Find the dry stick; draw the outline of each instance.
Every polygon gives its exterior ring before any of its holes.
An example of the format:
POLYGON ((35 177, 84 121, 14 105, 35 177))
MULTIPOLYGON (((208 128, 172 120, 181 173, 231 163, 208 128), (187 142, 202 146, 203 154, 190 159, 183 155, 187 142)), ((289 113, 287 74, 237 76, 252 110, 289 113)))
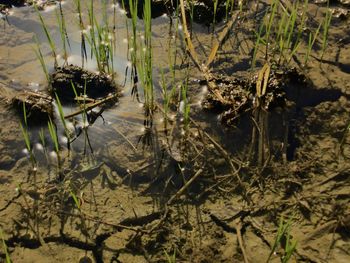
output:
POLYGON ((31 95, 37 97, 38 97, 49 100, 53 100, 52 97, 46 94, 40 92, 36 92, 25 90, 22 92, 25 94, 31 95))
POLYGON ((349 225, 350 223, 350 216, 349 214, 343 218, 345 219, 340 222, 338 221, 340 220, 332 220, 322 225, 317 228, 312 232, 306 235, 302 241, 300 243, 304 245, 304 246, 309 242, 315 239, 319 236, 323 234, 328 233, 332 230, 333 231, 340 224, 338 223, 342 223, 345 225, 349 225))
POLYGON ((249 262, 248 259, 246 252, 244 247, 242 234, 241 231, 242 227, 242 223, 240 219, 239 219, 237 223, 236 224, 236 229, 238 241, 241 251, 243 255, 244 263, 248 263, 249 262))
POLYGON ((202 66, 199 61, 198 56, 195 50, 191 40, 189 32, 187 26, 186 15, 184 5, 184 1, 182 0, 180 0, 181 14, 182 18, 183 30, 186 42, 186 45, 189 52, 194 62, 199 69, 202 69, 202 66))
MULTIPOLYGON (((346 167, 346 168, 336 172, 332 173, 331 174, 329 177, 322 181, 318 183, 317 182, 317 186, 321 186, 331 181, 335 180, 340 176, 348 171, 349 167, 346 167)), ((314 185, 313 187, 315 187, 314 185)))
POLYGON ((189 32, 187 28, 187 24, 184 5, 184 1, 180 0, 181 13, 182 17, 182 23, 184 35, 185 36, 186 46, 191 57, 195 64, 202 73, 204 76, 207 82, 209 90, 211 91, 222 104, 226 105, 230 104, 230 102, 224 99, 220 93, 218 91, 216 84, 213 80, 213 78, 210 73, 206 65, 200 63, 199 61, 197 52, 195 50, 191 40, 189 32))
MULTIPOLYGON (((127 226, 125 225, 113 223, 101 220, 102 219, 96 218, 96 217, 85 212, 81 211, 81 213, 84 217, 85 219, 105 225, 113 227, 122 229, 129 230, 136 232, 146 233, 147 232, 140 227, 127 226)), ((58 213, 74 217, 80 216, 77 214, 61 210, 54 210, 58 213)))
POLYGON ((290 12, 287 11, 293 10, 292 9, 292 8, 289 2, 287 2, 284 0, 280 0, 279 3, 284 12, 289 12, 288 13, 289 17, 290 16, 290 12))
MULTIPOLYGON (((240 185, 241 186, 243 187, 243 183, 240 178, 238 173, 243 163, 236 159, 231 157, 224 148, 211 137, 207 132, 203 131, 202 130, 203 133, 210 141, 215 147, 223 156, 228 162, 231 168, 232 172, 232 173, 236 178, 240 185), (237 169, 235 166, 234 166, 232 161, 234 161, 238 167, 237 169)), ((198 128, 201 127, 191 118, 190 117, 191 122, 198 128)))
POLYGON ((149 233, 151 233, 163 223, 168 215, 169 211, 169 205, 171 205, 175 199, 179 197, 192 183, 192 182, 202 174, 203 170, 204 169, 199 169, 192 178, 188 181, 186 183, 176 194, 169 199, 165 205, 165 210, 163 216, 156 225, 152 227, 149 231, 149 233))
MULTIPOLYGON (((199 63, 198 56, 193 46, 190 35, 187 28, 187 24, 184 4, 184 0, 180 0, 182 23, 183 31, 185 36, 186 44, 189 53, 191 57, 195 64, 203 74, 208 84, 209 89, 223 105, 232 104, 223 98, 219 92, 215 82, 214 82, 212 77, 207 66, 199 63)), ((241 187, 243 187, 243 184, 238 174, 239 169, 235 168, 232 162, 232 160, 228 154, 216 141, 212 139, 210 135, 204 131, 204 133, 206 136, 223 155, 230 165, 233 173, 236 177, 241 187)), ((214 49, 211 53, 211 56, 215 56, 217 49, 214 45, 214 49)), ((224 39, 226 35, 222 34, 220 39, 224 39)), ((194 122, 192 118, 191 120, 198 128, 199 126, 194 122)), ((240 164, 239 160, 235 160, 235 162, 240 164)), ((230 30, 224 30, 227 34, 230 30)), ((211 59, 208 60, 209 64, 211 59)))
POLYGON ((167 205, 171 205, 173 201, 177 198, 191 185, 194 180, 202 174, 203 170, 204 169, 199 169, 192 178, 188 181, 186 183, 175 195, 168 200, 167 205))
POLYGON ((94 108, 111 100, 114 99, 120 95, 116 93, 94 103, 86 105, 84 108, 70 114, 69 114, 64 117, 65 119, 73 117, 82 113, 86 111, 88 111, 94 108))
POLYGON ((127 142, 132 147, 135 152, 138 150, 136 148, 131 141, 121 132, 120 132, 118 128, 114 126, 113 128, 117 131, 116 132, 120 134, 127 142))
POLYGON ((239 18, 240 12, 236 12, 231 16, 231 20, 229 21, 224 29, 220 34, 218 40, 214 45, 208 58, 207 62, 205 66, 209 69, 209 68, 211 64, 215 58, 218 50, 220 46, 222 46, 223 43, 234 24, 237 20, 239 18))
MULTIPOLYGON (((242 162, 235 158, 231 157, 225 149, 211 137, 208 133, 203 130, 203 133, 209 140, 214 146, 222 155, 229 164, 232 171, 232 175, 235 176, 241 187, 245 187, 244 186, 240 178, 238 173, 243 165, 242 162), (233 163, 233 160, 238 167, 236 168, 233 163)), ((199 131, 200 127, 190 116, 190 121, 196 126, 199 131)), ((158 109, 165 113, 165 112, 159 104, 157 104, 158 109)), ((166 116, 167 118, 169 117, 167 116, 166 116)))

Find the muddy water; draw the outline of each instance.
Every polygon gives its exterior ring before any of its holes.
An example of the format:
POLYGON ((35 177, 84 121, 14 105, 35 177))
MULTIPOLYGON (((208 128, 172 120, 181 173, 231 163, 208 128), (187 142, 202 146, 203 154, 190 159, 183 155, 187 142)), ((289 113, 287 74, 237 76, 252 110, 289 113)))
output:
MULTIPOLYGON (((14 8, 11 15, 8 19, 9 25, 5 23, 2 35, 2 45, 1 52, 2 64, 6 65, 6 69, 1 73, 4 75, 2 82, 7 86, 14 89, 18 89, 27 88, 35 90, 46 90, 47 84, 39 63, 35 56, 33 49, 35 45, 32 38, 36 37, 43 47, 43 52, 45 55, 45 60, 50 71, 53 71, 53 60, 50 54, 48 43, 36 13, 30 8, 14 8)), ((103 114, 89 129, 89 135, 92 143, 92 148, 99 148, 105 145, 105 141, 124 140, 120 133, 128 135, 133 143, 137 144, 137 138, 143 134, 143 105, 130 96, 131 89, 130 76, 130 64, 127 58, 128 54, 127 33, 125 25, 126 19, 119 7, 108 6, 108 12, 110 19, 110 23, 114 22, 114 12, 116 12, 116 21, 114 66, 116 73, 116 83, 121 86, 121 91, 123 95, 120 99, 118 106, 103 114), (121 131, 116 132, 112 127, 116 124, 121 127, 121 131)), ((81 65, 81 56, 80 33, 78 28, 77 19, 73 3, 66 3, 63 5, 70 43, 71 48, 69 52, 68 63, 76 65, 81 65)), ((49 7, 42 14, 55 43, 58 43, 58 49, 62 48, 59 43, 61 42, 57 25, 55 12, 57 8, 49 7)), ((84 65, 86 69, 97 72, 96 60, 90 58, 84 65)), ((75 112, 75 108, 65 107, 65 115, 75 112)), ((73 145, 79 152, 83 146, 78 141, 73 145)), ((97 8, 96 13, 101 13, 101 6, 97 8)), ((58 59, 59 63, 63 64, 63 59, 58 59)), ((90 54, 91 50, 88 48, 86 53, 90 54)), ((58 131, 62 136, 63 130, 58 131)), ((81 117, 77 121, 82 122, 81 117)))
MULTIPOLYGON (((31 128, 34 151, 39 161, 34 170, 23 150, 25 146, 18 123, 20 118, 2 102, 0 106, 1 133, 0 146, 0 224, 13 262, 165 262, 168 254, 175 253, 178 262, 243 262, 245 253, 249 262, 266 262, 276 235, 280 217, 292 219, 291 234, 298 244, 291 261, 320 262, 349 262, 349 164, 350 152, 349 135, 343 132, 347 129, 350 110, 349 96, 349 18, 333 21, 330 31, 329 46, 322 63, 319 52, 314 53, 304 73, 313 84, 287 86, 287 96, 291 103, 287 108, 243 114, 233 126, 222 125, 222 112, 203 111, 199 102, 205 99, 206 85, 198 82, 204 78, 186 55, 182 33, 178 39, 177 78, 183 80, 189 64, 189 77, 191 115, 200 126, 191 123, 188 139, 184 141, 182 117, 173 104, 171 113, 175 118, 174 126, 171 122, 165 128, 161 111, 156 113, 151 132, 145 128, 142 104, 131 97, 130 69, 118 104, 104 112, 88 129, 89 146, 83 133, 72 143, 70 151, 63 145, 61 151, 62 164, 59 172, 51 143, 47 155, 35 144, 40 143, 37 133, 41 126, 31 128), (240 185, 232 174, 225 153, 233 160, 244 183, 240 185), (199 175, 196 182, 184 191, 187 198, 174 195, 189 179, 199 175), (163 204, 175 196, 174 206, 163 204), (167 215, 166 220, 156 227, 163 215, 167 215), (76 193, 79 205, 74 200, 72 192, 76 193), (219 150, 215 143, 221 145, 224 150, 219 150), (259 161, 260 152, 265 156, 259 161), (270 150, 261 147, 268 144, 270 150), (145 233, 153 227, 157 230, 145 233)), ((33 51, 33 35, 37 36, 43 48, 47 64, 52 71, 53 60, 50 56, 49 47, 35 12, 29 7, 11 9, 13 13, 8 17, 9 25, 3 21, 0 42, 0 95, 6 97, 23 88, 46 89, 45 77, 33 51)), ((223 79, 237 73, 251 77, 254 73, 249 71, 254 41, 252 29, 266 6, 265 2, 247 7, 247 18, 237 26, 216 57, 212 71, 223 79)), ((169 18, 165 16, 153 20, 154 75, 157 99, 161 104, 160 69, 164 70, 166 80, 171 79, 168 56, 168 42, 174 34, 174 27, 169 26, 169 18)), ((116 82, 123 86, 128 60, 127 32, 124 13, 116 8, 116 49, 115 56, 116 82)), ((80 65, 80 36, 73 4, 66 1, 63 6, 72 48, 68 62, 80 65)), ((192 38, 201 61, 205 61, 215 40, 211 28, 194 24, 192 38)), ((60 43, 54 10, 49 9, 42 13, 56 42, 60 43)), ((321 19, 326 7, 310 3, 309 12, 317 19, 321 19)), ((285 249, 281 246, 273 256, 272 262, 278 262, 285 249)), ((86 66, 90 71, 96 71, 95 61, 89 60, 86 66)), ((62 126, 58 122, 60 140, 64 140, 62 126)), ((109 17, 113 20, 113 8, 108 7, 109 17)), ((1 261, 5 257, 3 246, 0 250, 1 261)), ((75 110, 65 106, 66 115, 75 110)), ((96 5, 96 13, 101 13, 101 7, 96 5)), ((218 33, 223 23, 215 26, 218 33)))

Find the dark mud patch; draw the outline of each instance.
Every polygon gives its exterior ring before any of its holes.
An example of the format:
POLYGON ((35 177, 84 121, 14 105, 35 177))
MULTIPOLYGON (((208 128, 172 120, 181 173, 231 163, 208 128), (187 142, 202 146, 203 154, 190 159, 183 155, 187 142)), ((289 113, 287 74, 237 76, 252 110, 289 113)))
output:
POLYGON ((287 104, 299 109, 306 107, 312 107, 327 101, 337 101, 340 97, 344 95, 342 91, 330 88, 316 88, 310 79, 295 68, 290 69, 278 70, 271 71, 266 89, 266 93, 259 97, 256 90, 257 74, 250 78, 246 75, 237 75, 232 77, 222 76, 217 76, 214 80, 219 88, 219 92, 227 103, 221 103, 213 93, 208 93, 206 100, 203 105, 205 109, 212 110, 220 114, 220 119, 223 124, 230 126, 235 125, 235 121, 241 114, 254 109, 259 106, 268 111, 270 111, 278 107, 283 108, 287 106, 287 104))
POLYGON ((43 10, 47 6, 57 4, 55 3, 60 1, 48 0, 44 1, 30 0, 0 0, 0 12, 6 15, 8 11, 7 9, 13 7, 11 6, 20 7, 25 6, 32 5, 36 4, 39 10, 43 10))
POLYGON ((24 0, 0 0, 0 12, 5 12, 6 7, 7 8, 11 8, 13 6, 17 6, 15 7, 22 6, 27 2, 24 0))
MULTIPOLYGON (((215 22, 220 22, 226 17, 226 8, 227 0, 219 0, 217 4, 216 10, 214 11, 214 1, 210 0, 195 0, 193 1, 184 1, 184 5, 188 18, 192 18, 194 22, 208 26, 213 23, 215 17, 215 22)), ((179 1, 156 0, 152 0, 151 6, 152 10, 152 17, 155 18, 164 15, 164 14, 173 15, 177 8, 180 8, 179 1)), ((138 9, 137 14, 139 18, 143 18, 143 5, 144 1, 138 1, 138 9)), ((130 7, 128 1, 124 1, 125 8, 129 17, 130 17, 130 7)), ((227 9, 229 12, 231 6, 227 9)), ((119 0, 120 4, 123 1, 119 0)))
POLYGON ((52 120, 54 116, 53 103, 52 105, 53 100, 51 96, 42 92, 25 91, 21 91, 13 98, 11 102, 13 106, 22 118, 25 114, 29 124, 38 124, 47 122, 51 117, 52 120))
POLYGON ((68 103, 73 102, 76 95, 72 86, 74 85, 77 95, 83 97, 85 95, 89 98, 93 99, 97 99, 105 97, 109 94, 114 94, 120 92, 117 86, 113 80, 109 75, 102 73, 97 74, 83 69, 80 67, 71 65, 64 67, 58 67, 55 72, 51 74, 51 92, 54 97, 56 93, 62 103, 68 103))
POLYGON ((237 120, 242 114, 255 109, 259 107, 267 111, 271 111, 276 108, 283 108, 287 105, 287 100, 291 100, 290 87, 291 83, 296 84, 304 88, 307 86, 305 76, 293 69, 291 70, 272 70, 269 75, 266 89, 263 94, 258 95, 257 88, 257 82, 263 80, 258 78, 258 74, 253 75, 245 74, 237 74, 231 77, 219 75, 213 79, 218 87, 218 91, 223 99, 224 100, 218 100, 217 96, 212 92, 208 94, 203 104, 205 109, 214 111, 220 114, 219 118, 224 125, 233 126, 237 124, 237 120))

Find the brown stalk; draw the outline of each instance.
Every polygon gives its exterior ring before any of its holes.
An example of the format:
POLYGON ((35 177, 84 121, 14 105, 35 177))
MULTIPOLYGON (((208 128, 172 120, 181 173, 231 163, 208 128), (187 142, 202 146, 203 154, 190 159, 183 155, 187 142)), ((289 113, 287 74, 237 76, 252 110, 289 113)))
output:
POLYGON ((65 116, 65 119, 71 118, 84 112, 91 110, 96 107, 105 103, 118 97, 120 95, 117 93, 109 96, 94 103, 88 104, 82 109, 76 111, 72 113, 65 116))

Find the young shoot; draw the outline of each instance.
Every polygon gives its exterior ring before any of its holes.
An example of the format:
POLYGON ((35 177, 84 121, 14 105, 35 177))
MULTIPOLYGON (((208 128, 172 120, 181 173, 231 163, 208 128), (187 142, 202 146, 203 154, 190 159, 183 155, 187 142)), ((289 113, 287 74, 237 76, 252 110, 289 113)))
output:
POLYGON ((49 84, 50 82, 50 76, 46 65, 45 62, 39 43, 36 37, 36 36, 34 37, 36 44, 36 50, 34 47, 34 51, 40 63, 46 79, 49 84))
POLYGON ((281 256, 281 262, 283 263, 287 263, 290 259, 296 249, 297 241, 291 239, 291 234, 292 218, 287 221, 286 221, 281 217, 276 237, 273 245, 267 260, 266 262, 269 263, 276 250, 280 247, 284 245, 283 250, 284 248, 284 252, 281 256), (285 242, 281 241, 285 239, 285 242))
POLYGON ((49 32, 47 25, 46 25, 42 16, 38 9, 37 5, 34 5, 34 7, 38 15, 41 24, 47 39, 51 49, 52 54, 54 58, 54 66, 56 69, 58 65, 57 60, 57 55, 56 46, 49 32))
POLYGON ((32 147, 28 130, 27 114, 26 110, 26 106, 24 102, 23 103, 23 111, 24 127, 21 122, 20 125, 20 126, 25 143, 26 149, 28 153, 30 160, 34 169, 35 165, 36 167, 36 160, 32 150, 33 150, 32 147))
POLYGON ((60 167, 60 153, 59 151, 60 149, 58 137, 55 124, 52 122, 51 117, 48 122, 48 128, 51 139, 54 145, 54 150, 57 156, 57 162, 59 169, 60 167))
POLYGON ((5 263, 12 263, 12 260, 11 260, 7 245, 5 241, 5 240, 2 229, 0 227, 0 238, 2 241, 2 246, 5 256, 5 263))

